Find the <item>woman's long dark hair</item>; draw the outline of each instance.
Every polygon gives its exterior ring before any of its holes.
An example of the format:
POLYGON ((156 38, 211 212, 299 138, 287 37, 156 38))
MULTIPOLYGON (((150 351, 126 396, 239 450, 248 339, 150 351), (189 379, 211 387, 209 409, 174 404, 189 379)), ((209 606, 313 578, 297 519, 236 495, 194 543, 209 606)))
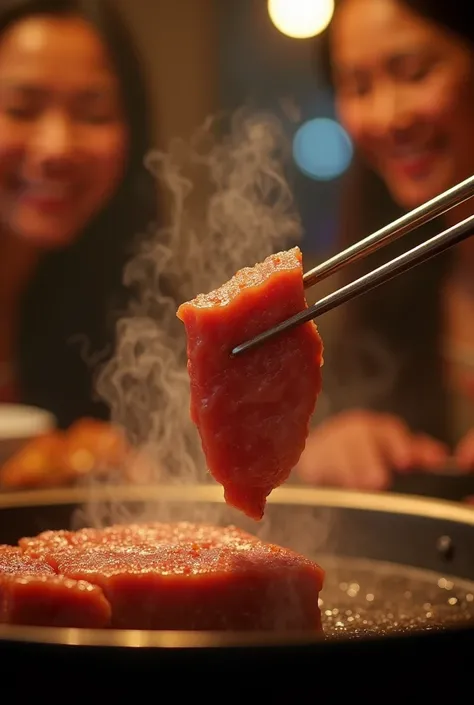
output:
MULTIPOLYGON (((344 383, 350 384, 350 369, 360 370, 360 365, 352 368, 349 360, 351 353, 351 341, 368 335, 371 340, 375 334, 392 358, 398 370, 398 381, 390 392, 371 402, 370 407, 402 416, 412 428, 428 433, 445 441, 452 442, 448 428, 446 392, 442 384, 441 333, 441 291, 452 258, 449 254, 436 258, 387 284, 383 288, 355 300, 345 307, 342 334, 345 340, 335 340, 334 350, 328 351, 328 363, 333 360, 332 371, 342 388, 344 383)), ((374 231, 403 213, 391 198, 384 184, 357 155, 345 183, 345 198, 343 198, 340 246, 344 247, 374 231)), ((470 3, 441 0, 398 0, 415 12, 442 25, 474 46, 474 24, 470 17, 470 3)), ((438 221, 415 234, 406 236, 396 243, 348 270, 348 275, 352 278, 363 274, 421 241, 434 228, 438 230, 443 226, 438 221)), ((331 83, 330 28, 315 47, 316 68, 318 73, 331 83)), ((336 14, 344 0, 339 0, 336 4, 336 14)), ((345 408, 342 400, 338 408, 345 408)))
POLYGON ((110 54, 119 80, 130 137, 129 155, 124 177, 114 196, 70 248, 48 254, 40 264, 23 302, 19 350, 19 370, 21 402, 42 406, 55 413, 61 426, 66 426, 80 416, 107 417, 107 409, 94 397, 93 382, 94 368, 99 356, 104 358, 112 352, 115 317, 126 306, 126 292, 122 285, 122 271, 127 260, 133 252, 136 240, 157 217, 157 190, 155 181, 144 165, 144 158, 152 146, 149 104, 139 57, 125 25, 117 13, 115 0, 2 0, 0 7, 0 34, 15 22, 32 15, 70 15, 82 17, 98 32, 110 54))

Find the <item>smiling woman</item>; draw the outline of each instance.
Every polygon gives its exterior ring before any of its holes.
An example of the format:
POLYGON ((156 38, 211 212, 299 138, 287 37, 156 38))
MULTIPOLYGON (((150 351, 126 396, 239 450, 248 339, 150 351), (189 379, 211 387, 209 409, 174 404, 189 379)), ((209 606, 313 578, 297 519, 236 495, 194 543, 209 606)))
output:
POLYGON ((114 316, 125 303, 121 280, 123 265, 132 252, 132 242, 156 217, 155 186, 142 161, 151 146, 146 91, 136 51, 113 5, 104 0, 3 0, 0 9, 0 283, 0 401, 17 401, 41 406, 53 412, 64 427, 82 415, 105 416, 107 411, 93 399, 93 374, 91 358, 110 353, 114 316))
POLYGON ((451 185, 471 175, 473 170, 474 134, 472 128, 474 117, 473 49, 470 43, 429 18, 415 12, 407 4, 393 0, 345 0, 332 26, 331 40, 337 108, 343 122, 367 160, 382 177, 393 196, 403 207, 412 208, 436 195, 451 185))
POLYGON ((128 130, 124 118, 118 81, 100 38, 84 20, 74 17, 44 17, 28 17, 6 30, 0 45, 0 179, 4 187, 0 193, 0 216, 4 229, 34 247, 64 246, 79 235, 80 231, 111 196, 122 177, 126 156, 128 130))
MULTIPOLYGON (((474 237, 448 253, 346 306, 338 338, 327 345, 325 385, 334 415, 317 428, 309 441, 299 467, 300 474, 310 482, 379 489, 392 486, 395 472, 438 471, 453 459, 459 472, 474 471, 474 237)), ((474 173, 474 36, 469 3, 440 0, 338 0, 332 24, 324 40, 339 119, 352 140, 356 150, 343 216, 343 245, 353 242, 377 229, 404 210, 415 208, 474 173)), ((351 279, 409 248, 418 233, 403 238, 386 251, 377 253, 360 264, 358 272, 350 271, 351 279)), ((474 213, 471 200, 445 215, 449 225, 474 213)))

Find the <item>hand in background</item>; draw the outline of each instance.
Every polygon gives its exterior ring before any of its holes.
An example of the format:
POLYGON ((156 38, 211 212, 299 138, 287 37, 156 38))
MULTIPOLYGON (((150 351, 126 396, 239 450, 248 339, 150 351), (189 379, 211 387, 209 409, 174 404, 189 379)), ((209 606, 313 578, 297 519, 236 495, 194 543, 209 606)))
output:
MULTIPOLYGON (((433 469, 443 464, 448 458, 448 449, 441 443, 427 436, 413 433, 400 419, 394 416, 361 410, 355 410, 342 413, 326 421, 311 433, 307 441, 306 447, 295 470, 301 479, 311 484, 355 489, 380 490, 389 488, 393 471, 406 472, 415 469, 433 469)), ((474 457, 474 435, 473 437, 473 459, 474 457)))
POLYGON ((474 471, 474 429, 473 427, 459 443, 455 451, 454 456, 457 464, 460 470, 466 472, 474 471))

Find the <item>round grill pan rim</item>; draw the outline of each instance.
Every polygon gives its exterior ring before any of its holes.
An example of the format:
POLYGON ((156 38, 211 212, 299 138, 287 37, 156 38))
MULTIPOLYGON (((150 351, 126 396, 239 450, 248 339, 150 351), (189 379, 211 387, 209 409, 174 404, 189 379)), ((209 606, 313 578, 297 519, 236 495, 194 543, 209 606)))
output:
MULTIPOLYGON (((474 525, 474 507, 455 502, 420 496, 397 494, 385 492, 374 493, 345 490, 319 489, 287 486, 282 488, 277 488, 268 499, 268 504, 299 505, 340 509, 340 508, 410 515, 474 525)), ((201 502, 224 503, 223 492, 219 486, 203 484, 182 485, 98 486, 93 488, 74 488, 20 491, 21 492, 0 492, 0 509, 60 505, 72 505, 101 502, 201 502)))
MULTIPOLYGON (((263 647, 288 645, 301 646, 315 645, 323 641, 321 635, 294 633, 259 633, 165 632, 130 630, 97 630, 1 625, 0 630, 0 645, 2 641, 71 646, 141 648, 169 648, 263 647)), ((466 524, 474 526, 474 508, 457 503, 422 497, 387 493, 367 493, 356 491, 307 488, 286 486, 275 490, 269 498, 269 504, 298 505, 340 509, 340 508, 411 515, 466 524)), ((0 493, 0 509, 58 505, 75 505, 90 502, 134 501, 139 502, 201 502, 224 503, 223 494, 221 487, 203 484, 194 485, 108 486, 94 488, 93 496, 89 488, 68 488, 0 493)), ((388 639, 410 638, 398 635, 388 639)), ((372 637, 372 641, 378 641, 378 637, 372 637)), ((325 648, 331 645, 326 642, 325 648)))

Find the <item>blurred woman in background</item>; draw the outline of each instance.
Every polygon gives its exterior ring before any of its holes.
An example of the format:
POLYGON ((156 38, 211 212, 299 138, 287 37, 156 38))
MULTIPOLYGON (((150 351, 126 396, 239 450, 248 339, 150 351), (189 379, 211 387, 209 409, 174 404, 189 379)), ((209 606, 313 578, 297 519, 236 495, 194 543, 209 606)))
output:
MULTIPOLYGON (((378 490, 390 486, 393 471, 440 468, 452 454, 460 470, 474 470, 474 237, 444 254, 345 306, 339 336, 326 354, 326 389, 333 403, 333 414, 311 434, 297 472, 308 482, 378 490), (360 392, 355 399, 350 390, 377 373, 368 347, 366 359, 356 358, 365 341, 373 341, 395 365, 393 383, 377 395, 360 392)), ((339 0, 326 41, 339 118, 355 144, 357 154, 352 175, 351 195, 343 205, 343 248, 393 219, 474 174, 474 25, 469 16, 469 4, 442 0, 339 0)), ((347 272, 351 280, 421 241, 420 232, 406 237, 347 272)), ((472 200, 449 212, 435 226, 438 231, 473 214, 472 200)))
POLYGON ((83 416, 107 417, 107 408, 93 398, 94 365, 112 352, 115 316, 125 305, 125 291, 122 287, 123 266, 132 252, 134 239, 156 219, 156 186, 143 161, 151 146, 148 100, 137 53, 113 5, 105 0, 2 0, 0 11, 0 401, 32 404, 53 412, 62 428, 83 416))

